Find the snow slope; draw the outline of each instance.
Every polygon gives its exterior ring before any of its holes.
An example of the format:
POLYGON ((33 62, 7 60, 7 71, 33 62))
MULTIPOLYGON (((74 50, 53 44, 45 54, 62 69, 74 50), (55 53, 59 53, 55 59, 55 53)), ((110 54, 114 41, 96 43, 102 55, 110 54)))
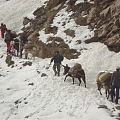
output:
MULTIPOLYGON (((63 81, 65 76, 62 75, 64 69, 61 67, 61 77, 54 76, 53 70, 51 65, 49 69, 45 69, 49 66, 50 59, 43 59, 37 58, 34 60, 29 60, 21 59, 13 56, 13 61, 15 62, 14 67, 7 67, 5 62, 6 56, 6 45, 2 39, 0 39, 0 98, 0 120, 81 120, 114 120, 117 118, 110 115, 116 115, 120 112, 116 108, 115 104, 106 99, 106 98, 104 93, 102 97, 97 90, 95 79, 99 71, 104 70, 108 70, 113 71, 116 66, 120 65, 120 53, 116 53, 108 51, 107 47, 100 43, 92 43, 87 45, 83 43, 79 46, 74 43, 75 42, 71 43, 71 46, 76 47, 85 48, 85 50, 82 50, 80 57, 76 59, 71 60, 65 59, 62 64, 68 63, 69 66, 73 66, 75 62, 81 63, 86 73, 87 88, 85 88, 83 82, 79 88, 78 84, 78 80, 76 78, 73 86, 71 78, 67 78, 66 82, 63 81), (30 61, 33 63, 32 66, 22 66, 26 61, 30 61), (106 105, 108 109, 99 108, 98 109, 99 105, 106 105), (41 77, 42 73, 46 73, 48 75, 45 77, 41 77), (29 85, 30 83, 34 83, 34 85, 29 85)), ((16 31, 21 27, 22 23, 18 24, 20 23, 15 20, 19 17, 16 15, 13 19, 14 23, 10 22, 6 25, 10 27, 13 25, 16 31), (14 24, 16 23, 15 27, 14 24)), ((11 2, 4 3, 3 6, 14 3, 15 5, 14 7, 22 4, 29 6, 28 3, 23 0, 15 2, 15 0, 11 0, 11 2)), ((77 36, 80 29, 82 32, 82 27, 79 26, 78 32, 76 31, 76 41, 77 36)), ((31 8, 28 8, 24 13, 31 13, 31 8)), ((90 33, 87 27, 83 30, 87 30, 87 36, 88 38, 90 33)), ((56 17, 53 25, 59 21, 56 17)), ((20 12, 19 10, 19 14, 22 14, 23 8, 22 6, 20 12)), ((6 19, 7 20, 11 19, 9 15, 6 19)), ((0 18, 4 19, 3 18, 2 14, 0 14, 0 18)), ((14 12, 11 9, 11 16, 14 12)), ((6 7, 6 12, 8 9, 10 7, 6 7)), ((31 2, 35 2, 34 0, 30 0, 31 2)), ((74 25, 71 23, 70 27, 74 25)), ((86 38, 80 36, 79 38, 86 38)), ((21 21, 23 16, 20 17, 21 21)), ((63 14, 66 14, 64 10, 63 14)))
POLYGON ((44 2, 48 0, 11 0, 6 2, 7 3, 2 4, 1 3, 5 2, 4 1, 5 0, 0 0, 1 2, 0 4, 1 4, 0 6, 0 22, 4 22, 7 26, 10 29, 14 30, 18 32, 23 25, 22 26, 23 20, 23 18, 27 16, 31 16, 33 11, 35 10, 42 5, 43 5, 44 2))
MULTIPOLYGON (((4 47, 1 47, 0 58, 3 54, 3 56, 0 60, 0 74, 2 75, 0 78, 0 120, 22 120, 26 119, 31 120, 80 120, 78 119, 85 120, 114 120, 115 118, 110 117, 111 114, 115 114, 115 115, 119 112, 117 111, 112 110, 115 109, 115 105, 110 102, 106 99, 105 95, 101 96, 99 94, 96 87, 94 71, 92 71, 93 67, 91 68, 92 64, 84 64, 84 68, 88 68, 86 69, 87 79, 87 88, 84 88, 83 82, 80 88, 78 85, 78 80, 75 80, 75 85, 72 85, 72 81, 70 77, 64 83, 64 76, 62 75, 63 69, 61 69, 61 75, 60 77, 54 76, 53 70, 51 65, 49 69, 45 68, 49 66, 50 59, 44 59, 44 60, 36 58, 34 62, 32 59, 33 65, 31 66, 27 66, 23 67, 23 63, 28 60, 16 58, 17 57, 13 57, 15 64, 13 68, 7 66, 5 62, 6 54, 5 55, 5 43, 1 40, 0 46, 4 46, 4 47), (105 105, 109 108, 107 109, 98 108, 99 106, 100 105, 105 105), (46 73, 48 76, 44 77, 40 77, 42 73, 46 73), (29 83, 34 83, 34 85, 29 85, 29 83), (17 104, 14 103, 18 100, 17 104), (92 70, 87 70, 87 69, 91 69, 92 70)), ((83 58, 76 60, 72 60, 70 61, 66 59, 64 60, 63 64, 68 63, 71 67, 73 63, 83 60, 81 59, 83 58)), ((94 51, 90 51, 83 54, 85 55, 81 56, 83 57, 92 53, 94 51)), ((95 47, 94 45, 94 49, 96 49, 95 47)), ((91 63, 91 61, 88 62, 91 63)))

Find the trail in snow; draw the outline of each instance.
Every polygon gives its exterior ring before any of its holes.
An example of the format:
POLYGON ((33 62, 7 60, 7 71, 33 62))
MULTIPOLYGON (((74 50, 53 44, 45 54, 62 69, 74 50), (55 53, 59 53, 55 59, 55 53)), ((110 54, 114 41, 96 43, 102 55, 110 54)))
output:
MULTIPOLYGON (((84 88, 84 84, 82 84, 79 88, 78 84, 78 80, 76 78, 74 86, 72 83, 72 78, 68 78, 65 83, 64 80, 64 76, 62 75, 63 69, 61 71, 61 75, 60 77, 54 76, 52 68, 52 66, 48 69, 46 69, 50 60, 51 59, 44 59, 44 60, 36 58, 35 62, 31 60, 33 64, 30 68, 29 66, 23 67, 23 63, 28 60, 16 58, 17 57, 12 57, 15 62, 14 68, 8 68, 6 64, 5 65, 5 60, 6 54, 4 54, 4 55, 1 62, 2 63, 0 66, 4 72, 5 74, 6 72, 5 77, 0 77, 0 109, 1 107, 0 118, 2 120, 22 120, 28 117, 29 120, 77 120, 81 119, 84 120, 88 120, 92 119, 99 120, 103 119, 104 120, 108 119, 110 120, 114 120, 114 118, 111 118, 110 115, 113 111, 112 112, 112 108, 115 108, 114 105, 109 102, 105 97, 106 96, 100 96, 99 93, 96 88, 96 84, 95 81, 91 80, 91 82, 88 77, 87 80, 87 88, 84 88), (105 105, 111 110, 98 109, 99 105, 105 105), (48 76, 44 77, 40 77, 42 73, 46 73, 48 76), (29 87, 28 83, 34 83, 34 85, 29 87), (19 100, 18 104, 14 105, 16 100, 19 100), (37 71, 41 71, 39 75, 37 71), (98 118, 98 115, 102 116, 98 118)), ((70 60, 65 59, 64 62, 72 65, 70 60)), ((5 48, 3 46, 1 53, 5 52, 5 48)), ((6 43, 2 42, 0 44, 1 46, 6 45, 4 44, 6 43)))
MULTIPOLYGON (((110 114, 116 115, 120 112, 116 110, 114 103, 113 104, 106 99, 105 95, 101 96, 97 90, 95 79, 99 71, 104 70, 109 70, 113 71, 116 66, 120 64, 120 53, 116 53, 108 51, 107 47, 100 43, 93 43, 86 45, 84 42, 86 34, 88 38, 93 35, 93 31, 89 31, 86 27, 82 27, 78 26, 78 31, 74 25, 74 21, 72 19, 69 25, 66 24, 65 28, 61 28, 61 26, 56 23, 60 21, 64 23, 64 18, 58 20, 56 16, 53 23, 53 26, 58 26, 61 31, 57 33, 58 37, 64 30, 69 28, 76 30, 76 39, 80 38, 84 39, 82 44, 78 46, 74 40, 73 45, 71 42, 70 46, 78 49, 82 48, 86 48, 86 50, 82 50, 79 58, 71 60, 65 59, 62 64, 67 64, 72 67, 76 62, 81 63, 86 74, 87 82, 87 88, 84 88, 83 81, 80 87, 78 85, 78 81, 79 80, 75 79, 75 83, 73 86, 71 78, 67 78, 66 82, 63 82, 64 78, 63 74, 62 76, 63 68, 61 68, 61 77, 54 76, 53 69, 52 71, 52 66, 48 69, 45 68, 49 66, 50 59, 42 59, 36 58, 35 61, 31 60, 33 62, 32 66, 27 66, 23 67, 23 63, 29 60, 22 59, 16 57, 12 57, 15 63, 13 68, 7 66, 5 62, 6 56, 6 45, 3 40, 0 39, 0 74, 4 76, 0 76, 0 120, 26 120, 24 119, 33 120, 80 120, 78 119, 85 120, 115 120, 115 117, 111 117, 110 114), (99 105, 106 105, 109 109, 98 109, 99 105), (83 33, 84 30, 87 31, 84 35, 79 37, 79 32, 83 33), (41 77, 42 72, 48 75, 45 77, 41 77), (29 85, 29 83, 34 83, 34 85, 29 85), (15 104, 16 100, 18 102, 15 104)), ((35 9, 40 1, 31 0, 27 1, 23 0, 19 0, 16 2, 15 0, 11 0, 8 2, 0 6, 0 20, 2 20, 6 23, 7 20, 7 26, 18 31, 22 24, 22 18, 35 9), (10 16, 3 17, 8 12, 10 16), (10 10, 10 4, 12 7, 12 2, 14 5, 10 10), (18 11, 19 15, 14 13, 18 11), (2 8, 6 6, 6 10, 2 8), (19 6, 19 9, 16 8, 19 6), (35 4, 35 6, 32 5, 35 4), (17 18, 20 17, 20 19, 17 18)), ((60 17, 62 13, 65 18, 66 14, 65 9, 64 9, 58 13, 60 17)), ((69 36, 65 36, 65 40, 69 40, 69 36)), ((44 30, 43 35, 44 37, 44 30)), ((80 2, 80 0, 77 1, 80 2)))

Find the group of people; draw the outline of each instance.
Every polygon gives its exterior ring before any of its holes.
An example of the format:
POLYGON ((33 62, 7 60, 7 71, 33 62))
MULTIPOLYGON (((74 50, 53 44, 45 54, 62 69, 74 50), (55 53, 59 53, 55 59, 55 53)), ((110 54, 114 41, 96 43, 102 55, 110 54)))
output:
POLYGON ((5 42, 7 47, 7 54, 16 54, 12 52, 15 50, 17 50, 17 57, 19 54, 20 52, 20 56, 22 59, 22 54, 24 46, 28 41, 26 35, 24 33, 20 35, 17 35, 16 32, 9 30, 7 28, 5 24, 1 23, 0 29, 1 31, 1 38, 4 39, 5 42), (12 41, 12 45, 11 43, 12 41))

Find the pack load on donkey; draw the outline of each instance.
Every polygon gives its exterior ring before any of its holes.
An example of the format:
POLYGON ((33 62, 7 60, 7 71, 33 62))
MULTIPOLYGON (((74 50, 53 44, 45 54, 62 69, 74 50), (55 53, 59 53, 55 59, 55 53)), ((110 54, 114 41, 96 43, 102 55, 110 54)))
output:
POLYGON ((79 74, 82 69, 82 65, 78 63, 76 63, 71 69, 70 67, 69 73, 71 73, 73 77, 77 75, 78 75, 78 72, 79 74))
POLYGON ((109 72, 104 72, 98 77, 97 82, 100 81, 102 83, 104 83, 107 79, 111 77, 111 73, 109 72))
POLYGON ((100 72, 97 76, 96 80, 98 89, 101 95, 102 95, 101 90, 103 87, 105 90, 105 91, 107 99, 109 98, 109 95, 111 83, 111 79, 112 73, 108 72, 100 72))

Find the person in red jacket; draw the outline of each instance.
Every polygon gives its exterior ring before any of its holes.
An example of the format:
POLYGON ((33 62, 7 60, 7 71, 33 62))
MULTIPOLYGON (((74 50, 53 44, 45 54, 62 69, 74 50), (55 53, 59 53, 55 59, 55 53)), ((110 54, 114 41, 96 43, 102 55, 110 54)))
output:
POLYGON ((11 52, 10 49, 11 51, 11 47, 10 43, 12 38, 11 35, 11 30, 7 30, 5 36, 5 40, 4 41, 6 42, 7 48, 7 53, 11 53, 11 52))
POLYGON ((4 35, 7 29, 5 24, 1 23, 0 29, 1 31, 1 37, 4 38, 4 35))

